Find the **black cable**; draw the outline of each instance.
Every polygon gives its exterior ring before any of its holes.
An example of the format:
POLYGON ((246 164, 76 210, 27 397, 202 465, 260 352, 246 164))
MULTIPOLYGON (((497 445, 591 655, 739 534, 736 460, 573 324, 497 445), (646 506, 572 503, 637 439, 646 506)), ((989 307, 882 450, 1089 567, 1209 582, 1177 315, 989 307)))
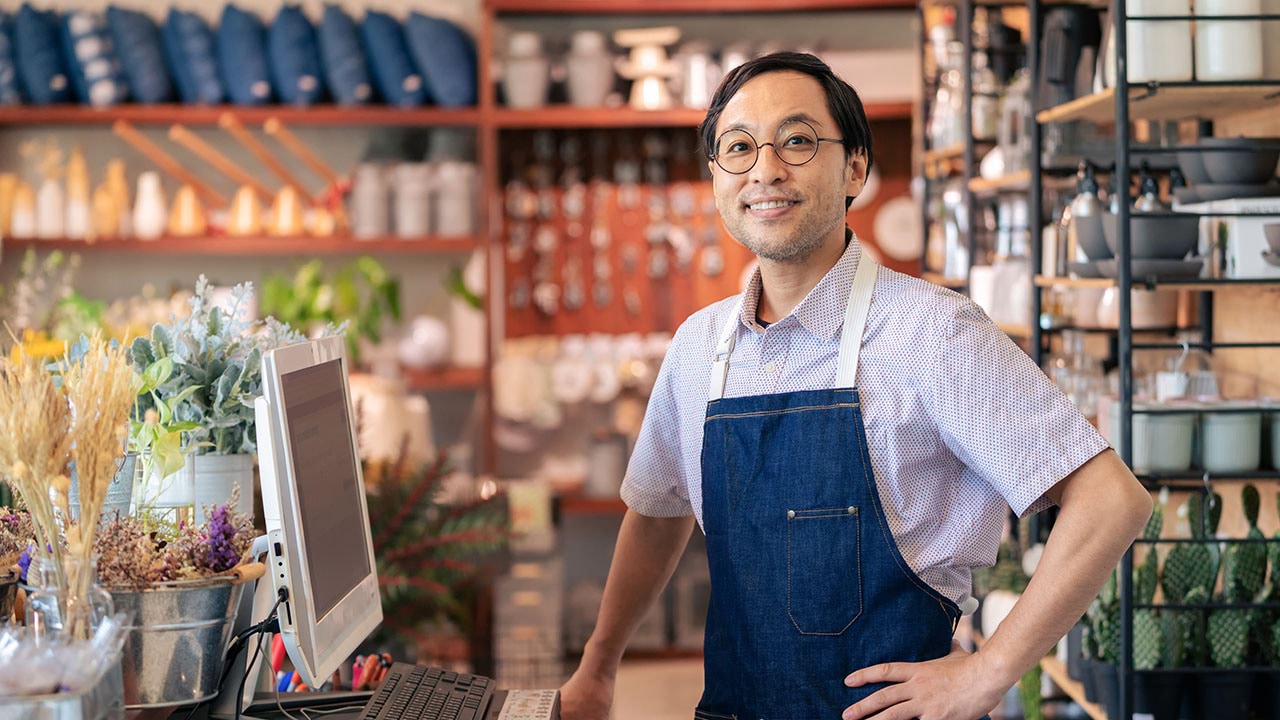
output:
POLYGON ((244 691, 249 675, 249 669, 251 669, 261 654, 263 642, 265 639, 265 633, 260 633, 256 648, 252 658, 246 668, 246 672, 242 675, 242 679, 238 690, 234 700, 235 708, 235 712, 234 716, 235 720, 240 720, 242 707, 241 707, 244 691))

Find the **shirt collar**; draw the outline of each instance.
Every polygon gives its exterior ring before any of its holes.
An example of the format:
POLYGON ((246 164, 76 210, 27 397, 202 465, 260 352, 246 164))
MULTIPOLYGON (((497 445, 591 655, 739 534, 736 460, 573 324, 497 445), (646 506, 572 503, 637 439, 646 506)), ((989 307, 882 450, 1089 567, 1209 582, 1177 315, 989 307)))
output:
MULTIPOLYGON (((829 341, 833 339, 843 324, 845 307, 852 287, 853 278, 862 254, 860 245, 851 229, 846 228, 847 247, 838 261, 800 303, 796 305, 788 316, 771 325, 779 325, 794 317, 805 329, 818 338, 829 341), (839 312, 833 312, 831 308, 838 308, 839 312)), ((755 333, 764 333, 764 328, 757 322, 758 308, 762 286, 760 271, 757 267, 744 291, 740 322, 755 333)))

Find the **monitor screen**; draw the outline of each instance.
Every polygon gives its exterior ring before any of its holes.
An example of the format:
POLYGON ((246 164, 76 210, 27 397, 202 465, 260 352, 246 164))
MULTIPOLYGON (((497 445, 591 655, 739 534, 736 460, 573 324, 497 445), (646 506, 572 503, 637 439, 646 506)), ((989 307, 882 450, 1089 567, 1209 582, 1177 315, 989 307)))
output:
POLYGON ((307 564, 311 569, 311 594, 318 622, 371 573, 362 518, 361 485, 358 479, 357 457, 351 442, 351 419, 344 393, 341 362, 336 359, 281 375, 281 392, 298 495, 300 517, 306 548, 307 564))

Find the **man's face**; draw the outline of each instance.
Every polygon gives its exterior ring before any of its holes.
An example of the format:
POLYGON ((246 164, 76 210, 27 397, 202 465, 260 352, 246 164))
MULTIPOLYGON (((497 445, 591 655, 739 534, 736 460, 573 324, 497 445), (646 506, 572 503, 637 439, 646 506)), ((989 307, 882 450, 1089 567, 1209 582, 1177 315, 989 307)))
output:
MULTIPOLYGON (((761 258, 779 262, 802 263, 833 237, 843 240, 845 197, 859 194, 865 177, 865 156, 857 152, 846 159, 844 147, 837 143, 819 142, 816 155, 807 163, 796 167, 781 161, 773 146, 761 147, 754 166, 743 174, 730 174, 712 161, 710 165, 718 209, 731 236, 761 258)), ((782 71, 759 75, 742 86, 726 105, 718 121, 716 131, 717 142, 728 131, 738 129, 748 132, 757 145, 774 142, 777 129, 789 120, 800 119, 812 127, 818 137, 843 139, 834 119, 830 114, 824 91, 817 80, 800 72, 782 71)))

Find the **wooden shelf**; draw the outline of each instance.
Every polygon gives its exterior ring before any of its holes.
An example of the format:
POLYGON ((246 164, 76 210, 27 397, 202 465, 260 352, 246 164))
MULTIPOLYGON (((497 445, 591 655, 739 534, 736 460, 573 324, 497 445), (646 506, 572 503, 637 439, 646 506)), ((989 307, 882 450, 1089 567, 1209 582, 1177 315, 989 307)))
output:
POLYGON ((994 194, 1002 192, 1026 191, 1030 188, 1031 172, 1027 170, 1020 172, 992 179, 978 178, 970 179, 968 185, 971 192, 976 195, 994 194))
POLYGON ((1107 278, 1089 278, 1085 279, 1075 278, 1049 277, 1037 275, 1034 280, 1036 286, 1046 288, 1055 287, 1078 288, 1108 288, 1115 286, 1115 281, 1107 278))
POLYGON ((92 243, 81 240, 63 239, 5 239, 3 244, 13 251, 30 248, 68 252, 173 255, 259 256, 298 255, 336 255, 369 253, 392 254, 438 254, 471 252, 483 243, 475 237, 430 237, 415 239, 384 237, 361 240, 350 237, 261 237, 202 236, 198 237, 164 237, 150 241, 134 239, 103 239, 92 243))
MULTIPOLYGON (((551 106, 537 109, 495 109, 492 114, 493 124, 499 128, 508 129, 561 128, 690 127, 698 127, 705 117, 707 110, 698 108, 674 108, 669 110, 651 111, 636 110, 628 107, 592 107, 551 106)), ((893 103, 869 103, 865 108, 869 120, 909 120, 912 116, 912 104, 908 102, 893 103)))
POLYGON ((967 286, 967 281, 964 279, 952 278, 939 273, 929 272, 925 272, 921 274, 921 278, 933 284, 952 289, 961 289, 967 286))
MULTIPOLYGON (((1249 110, 1270 107, 1280 107, 1280 86, 1230 86, 1178 87, 1139 86, 1130 89, 1130 120, 1179 120, 1195 118, 1210 119, 1249 110)), ((1115 87, 1039 112, 1036 117, 1040 123, 1085 120, 1101 124, 1114 124, 1116 109, 1115 87)))
POLYGON ((561 495, 559 499, 561 513, 568 515, 614 515, 618 516, 625 515, 628 509, 625 503, 619 498, 592 498, 579 495, 561 495))
MULTIPOLYGON (((1280 279, 1259 278, 1227 279, 1214 280, 1191 278, 1150 278, 1134 278, 1132 286, 1136 288, 1214 292, 1219 292, 1237 289, 1262 289, 1271 290, 1280 289, 1280 279)), ((1091 278, 1087 279, 1065 278, 1053 278, 1036 275, 1034 283, 1037 287, 1096 288, 1108 288, 1116 285, 1116 281, 1109 278, 1091 278)))
POLYGON ((997 327, 1012 338, 1017 339, 1026 339, 1031 337, 1032 332, 1030 326, 997 323, 997 327))
POLYGON ((430 370, 417 370, 402 368, 402 376, 408 389, 412 391, 451 390, 472 390, 481 388, 485 380, 485 372, 483 368, 449 368, 430 370))
POLYGON ((630 14, 641 15, 664 14, 763 13, 879 9, 916 8, 916 0, 614 0, 607 2, 600 0, 487 0, 486 5, 496 13, 547 14, 630 14))
POLYGON ((1078 704, 1092 720, 1108 720, 1106 713, 1101 707, 1086 700, 1082 684, 1070 678, 1067 673, 1066 667, 1055 657, 1046 657, 1040 661, 1041 668, 1072 700, 1078 704))
POLYGON ((169 125, 176 123, 191 125, 215 125, 222 113, 231 112, 244 124, 258 124, 273 116, 287 125, 338 126, 350 125, 419 126, 474 126, 480 124, 480 111, 475 108, 454 109, 433 107, 403 108, 388 106, 364 106, 352 107, 328 105, 305 107, 279 106, 184 105, 170 104, 124 104, 107 108, 68 104, 64 105, 9 107, 0 112, 0 125, 18 125, 109 124, 119 119, 142 125, 150 124, 169 125))
POLYGON ((951 146, 934 150, 926 151, 922 157, 926 166, 945 161, 957 160, 963 157, 964 149, 964 144, 958 144, 951 146))

